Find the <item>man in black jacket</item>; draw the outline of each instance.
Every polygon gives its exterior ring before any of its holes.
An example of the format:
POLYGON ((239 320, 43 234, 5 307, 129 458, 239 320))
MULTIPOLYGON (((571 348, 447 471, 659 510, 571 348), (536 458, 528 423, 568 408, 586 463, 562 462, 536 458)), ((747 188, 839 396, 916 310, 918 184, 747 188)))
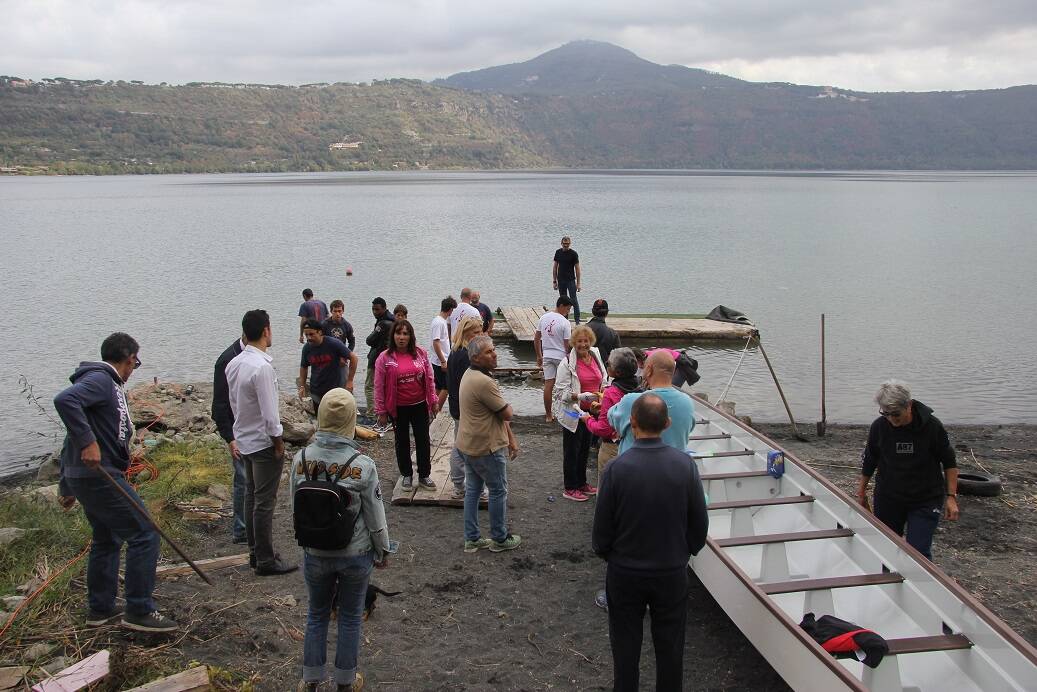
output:
POLYGON ((244 344, 240 337, 221 354, 215 363, 213 385, 213 396, 211 410, 212 417, 220 435, 228 445, 234 472, 233 477, 233 504, 232 543, 243 544, 247 543, 244 516, 244 505, 246 489, 246 482, 244 465, 234 437, 233 429, 234 417, 230 405, 226 370, 227 364, 243 350, 244 344))
POLYGON ((365 384, 365 397, 368 415, 374 415, 374 398, 373 394, 374 380, 374 368, 377 358, 387 347, 394 317, 392 313, 388 311, 386 301, 379 296, 372 300, 372 313, 375 319, 374 329, 366 339, 366 343, 370 348, 367 358, 367 370, 365 384))
POLYGON ((592 311, 593 318, 587 322, 587 326, 591 328, 596 338, 595 344, 599 351, 603 361, 607 363, 609 355, 614 349, 621 347, 621 340, 617 332, 606 324, 605 319, 609 312, 609 306, 607 300, 602 297, 593 302, 592 311))
POLYGON ((632 407, 631 426, 636 441, 629 450, 615 458, 605 469, 599 484, 592 536, 592 549, 607 561, 606 587, 609 610, 609 632, 614 664, 614 689, 621 692, 639 690, 639 666, 645 607, 650 610, 656 661, 658 690, 680 690, 682 686, 688 586, 688 559, 705 545, 708 523, 704 492, 697 470, 686 454, 664 443, 659 436, 670 423, 664 399, 650 392, 639 397, 632 407))
POLYGON ((951 521, 958 520, 957 487, 958 473, 954 451, 942 422, 932 414, 931 408, 911 398, 911 392, 904 383, 891 380, 882 384, 875 397, 880 415, 871 426, 866 446, 862 455, 862 468, 857 491, 858 502, 867 507, 867 488, 872 475, 878 472, 874 494, 874 515, 899 535, 904 536, 909 544, 930 560, 932 541, 941 515, 951 521))

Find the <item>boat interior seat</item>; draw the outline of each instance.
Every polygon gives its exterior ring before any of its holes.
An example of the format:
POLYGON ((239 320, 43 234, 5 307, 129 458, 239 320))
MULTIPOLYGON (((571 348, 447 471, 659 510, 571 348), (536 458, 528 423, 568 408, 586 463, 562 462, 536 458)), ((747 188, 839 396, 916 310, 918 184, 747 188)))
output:
POLYGON ((898 656, 911 654, 970 649, 974 645, 964 634, 945 634, 941 635, 910 637, 885 640, 890 650, 875 670, 868 667, 863 668, 862 682, 871 690, 884 692, 888 690, 909 690, 914 688, 904 688, 901 677, 898 656))

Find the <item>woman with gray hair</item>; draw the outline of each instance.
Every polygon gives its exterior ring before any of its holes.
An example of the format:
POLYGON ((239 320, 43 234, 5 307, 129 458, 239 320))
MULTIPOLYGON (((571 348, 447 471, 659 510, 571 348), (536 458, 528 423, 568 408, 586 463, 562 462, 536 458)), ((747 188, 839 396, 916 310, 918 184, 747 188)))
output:
POLYGON ((907 385, 893 379, 881 385, 874 399, 879 408, 879 417, 871 425, 867 443, 862 455, 862 468, 856 497, 863 506, 868 507, 867 488, 872 475, 878 472, 873 498, 875 516, 930 560, 933 537, 941 515, 951 521, 958 519, 957 488, 958 473, 954 451, 942 422, 934 416, 931 408, 913 399, 907 385))
POLYGON ((597 466, 599 477, 606 464, 618 454, 618 432, 609 424, 607 416, 608 410, 626 394, 637 390, 639 383, 637 376, 638 363, 632 349, 623 347, 612 350, 607 361, 607 371, 612 380, 611 384, 603 391, 601 401, 592 403, 590 413, 586 413, 581 417, 587 428, 593 435, 602 438, 597 457, 597 466))

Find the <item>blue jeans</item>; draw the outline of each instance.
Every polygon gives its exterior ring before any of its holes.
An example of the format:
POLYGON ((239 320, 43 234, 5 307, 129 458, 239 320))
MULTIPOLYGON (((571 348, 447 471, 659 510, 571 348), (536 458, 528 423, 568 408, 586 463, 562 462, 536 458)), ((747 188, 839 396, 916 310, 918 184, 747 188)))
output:
POLYGON ((373 566, 373 553, 345 557, 321 557, 306 553, 304 559, 304 577, 308 588, 309 604, 304 643, 303 679, 308 682, 323 681, 325 674, 327 636, 332 604, 337 591, 338 623, 334 678, 337 685, 351 685, 356 675, 362 625, 362 616, 369 577, 373 566))
POLYGON ((244 506, 247 487, 247 482, 244 460, 231 456, 233 468, 233 512, 232 535, 235 540, 244 540, 246 536, 246 529, 244 515, 244 506))
POLYGON ((580 324, 580 312, 576 287, 576 278, 569 280, 558 280, 558 286, 559 296, 568 296, 573 304, 574 320, 576 324, 580 324))
MULTIPOLYGON (((127 613, 139 615, 148 614, 156 610, 152 595, 155 583, 155 569, 159 555, 160 536, 104 478, 99 475, 91 478, 65 478, 67 485, 82 506, 93 532, 87 572, 88 606, 95 613, 110 613, 114 609, 118 585, 120 554, 123 543, 127 543, 124 592, 127 613)), ((112 474, 116 481, 143 508, 142 502, 132 486, 120 475, 112 474)))
POLYGON ((508 535, 506 523, 507 477, 506 469, 507 463, 505 447, 488 455, 476 457, 460 452, 465 466, 466 489, 464 503, 464 532, 466 541, 480 540, 479 515, 479 502, 484 484, 488 489, 488 506, 490 521, 490 535, 493 540, 499 542, 504 541, 508 535))
POLYGON ((931 548, 935 532, 942 514, 943 506, 942 502, 935 502, 918 505, 909 505, 885 498, 876 492, 874 499, 874 515, 900 536, 905 537, 906 541, 928 559, 932 561, 931 548))
MULTIPOLYGON (((465 475, 464 462, 458 449, 454 446, 451 450, 449 460, 449 477, 452 484, 457 488, 463 489, 465 486, 465 475)), ((454 440, 456 440, 459 424, 459 420, 453 419, 454 440)))

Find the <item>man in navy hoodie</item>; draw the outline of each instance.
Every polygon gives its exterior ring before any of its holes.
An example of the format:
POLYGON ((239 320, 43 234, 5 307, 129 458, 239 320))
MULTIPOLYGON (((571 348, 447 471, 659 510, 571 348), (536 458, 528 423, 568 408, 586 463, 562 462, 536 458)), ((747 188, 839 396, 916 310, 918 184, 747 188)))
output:
POLYGON ((134 370, 140 366, 138 343, 126 333, 113 333, 101 345, 101 362, 82 362, 70 379, 73 384, 55 397, 54 405, 68 432, 61 453, 61 483, 62 504, 68 508, 76 499, 81 503, 93 533, 87 572, 88 606, 87 626, 100 626, 121 616, 123 626, 145 632, 169 632, 178 628, 175 622, 159 613, 152 598, 160 538, 155 530, 101 474, 98 466, 108 472, 143 510, 143 503, 125 477, 130 461, 130 445, 134 431, 128 407, 124 385, 134 370), (127 544, 125 571, 125 606, 116 602, 121 546, 127 544))

